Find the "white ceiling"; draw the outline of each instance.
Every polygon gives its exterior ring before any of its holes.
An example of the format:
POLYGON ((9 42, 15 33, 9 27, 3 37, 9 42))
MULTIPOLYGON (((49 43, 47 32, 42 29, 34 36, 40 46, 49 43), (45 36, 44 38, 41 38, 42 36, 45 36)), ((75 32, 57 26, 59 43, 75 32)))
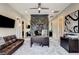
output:
POLYGON ((40 11, 42 12, 38 13, 38 10, 33 9, 35 10, 29 8, 37 8, 38 4, 36 3, 9 3, 9 5, 15 9, 15 10, 21 14, 26 18, 29 16, 29 18, 31 14, 45 14, 49 14, 49 16, 53 16, 54 17, 58 15, 60 13, 67 7, 71 4, 67 3, 42 3, 41 6, 43 7, 50 8, 47 10, 42 10, 40 11), (58 10, 60 12, 56 13, 52 13, 51 11, 53 10, 58 10), (26 9, 27 13, 25 13, 25 11, 26 9))

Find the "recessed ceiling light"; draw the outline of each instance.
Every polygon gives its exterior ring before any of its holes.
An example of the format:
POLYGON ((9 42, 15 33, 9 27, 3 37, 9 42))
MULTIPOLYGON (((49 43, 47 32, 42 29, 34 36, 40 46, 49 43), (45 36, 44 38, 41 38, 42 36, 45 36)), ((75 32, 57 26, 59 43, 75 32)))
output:
POLYGON ((22 18, 19 16, 16 17, 17 21, 18 20, 22 18))
POLYGON ((55 9, 54 13, 58 13, 60 11, 56 10, 55 9))
POLYGON ((54 11, 55 10, 50 11, 53 13, 54 11))
POLYGON ((58 13, 60 11, 58 10, 53 10, 50 12, 54 13, 58 13))
POLYGON ((25 10, 25 13, 27 13, 27 10, 25 10))

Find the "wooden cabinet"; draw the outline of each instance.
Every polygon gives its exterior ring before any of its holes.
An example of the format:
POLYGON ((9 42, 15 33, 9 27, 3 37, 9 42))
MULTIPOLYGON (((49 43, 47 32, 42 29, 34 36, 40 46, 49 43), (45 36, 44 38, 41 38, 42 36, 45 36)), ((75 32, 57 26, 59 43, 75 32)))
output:
POLYGON ((44 46, 48 46, 49 48, 49 37, 36 36, 35 37, 31 37, 31 44, 30 44, 32 48, 32 44, 35 43, 36 43, 43 47, 44 46))
POLYGON ((74 38, 75 39, 70 38, 60 37, 60 45, 66 50, 70 53, 79 53, 79 40, 74 38))

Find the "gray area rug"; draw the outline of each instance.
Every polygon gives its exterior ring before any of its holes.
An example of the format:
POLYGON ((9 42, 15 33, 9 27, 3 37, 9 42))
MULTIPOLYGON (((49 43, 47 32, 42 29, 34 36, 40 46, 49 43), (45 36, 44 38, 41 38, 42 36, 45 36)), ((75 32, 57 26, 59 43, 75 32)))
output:
MULTIPOLYGON (((50 39, 50 46, 48 47, 49 46, 45 46, 43 47, 36 44, 32 44, 34 45, 31 47, 30 46, 30 38, 27 38, 24 43, 18 50, 13 53, 13 55, 70 55, 68 54, 73 55, 73 53, 69 53, 63 48, 59 45, 57 41, 52 39, 51 41, 50 39)), ((76 55, 77 55, 77 54, 76 53, 76 55)))

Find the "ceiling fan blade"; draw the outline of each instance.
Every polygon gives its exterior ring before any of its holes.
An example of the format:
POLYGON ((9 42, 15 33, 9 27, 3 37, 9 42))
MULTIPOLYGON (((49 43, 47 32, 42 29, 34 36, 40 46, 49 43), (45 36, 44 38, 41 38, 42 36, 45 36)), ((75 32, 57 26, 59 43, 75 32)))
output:
POLYGON ((50 9, 48 8, 40 8, 43 9, 50 9))
POLYGON ((32 9, 39 9, 37 8, 29 8, 32 9))
POLYGON ((38 8, 42 7, 41 6, 41 3, 38 3, 38 8))

